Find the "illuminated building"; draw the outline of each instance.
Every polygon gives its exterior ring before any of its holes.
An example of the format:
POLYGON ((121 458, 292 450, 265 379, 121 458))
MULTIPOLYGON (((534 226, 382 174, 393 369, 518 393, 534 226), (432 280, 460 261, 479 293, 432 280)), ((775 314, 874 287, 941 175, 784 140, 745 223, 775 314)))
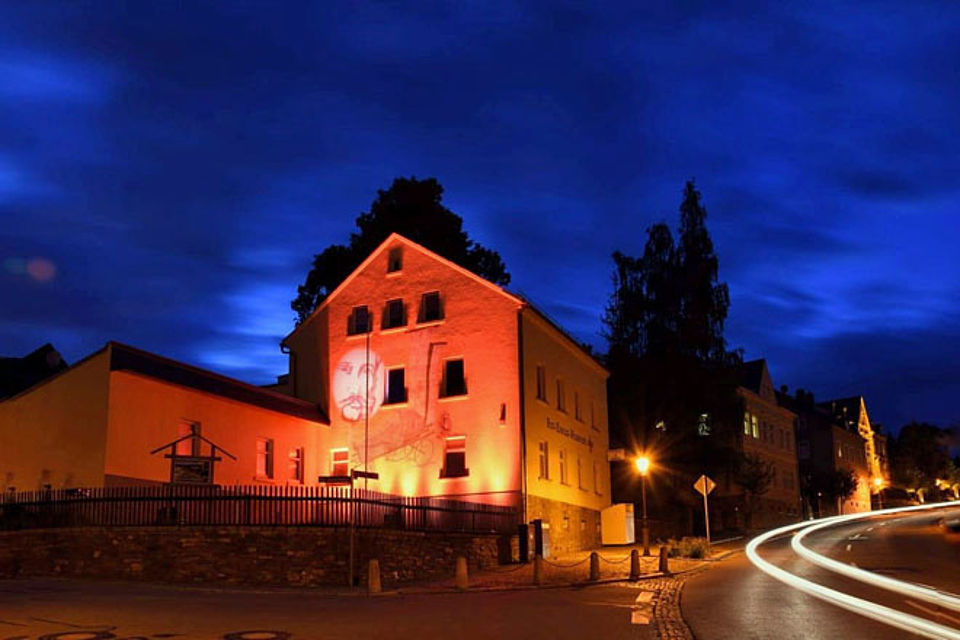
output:
POLYGON ((605 370, 587 351, 523 299, 396 234, 374 251, 282 344, 289 353, 289 372, 275 385, 263 389, 113 342, 79 363, 0 404, 0 470, 7 490, 169 482, 173 473, 170 461, 152 452, 186 434, 197 433, 232 455, 217 462, 212 481, 218 484, 311 484, 355 471, 375 473, 379 478, 356 481, 372 490, 407 496, 432 496, 516 506, 523 521, 542 519, 549 527, 553 553, 599 545, 600 510, 610 504, 605 370))
POLYGON ((888 484, 888 476, 883 469, 886 456, 886 438, 881 438, 882 451, 878 451, 877 438, 869 418, 863 396, 857 396, 832 400, 818 404, 827 411, 848 431, 859 434, 862 439, 866 458, 866 464, 869 474, 867 485, 870 491, 875 492, 874 479, 881 478, 881 486, 888 484))

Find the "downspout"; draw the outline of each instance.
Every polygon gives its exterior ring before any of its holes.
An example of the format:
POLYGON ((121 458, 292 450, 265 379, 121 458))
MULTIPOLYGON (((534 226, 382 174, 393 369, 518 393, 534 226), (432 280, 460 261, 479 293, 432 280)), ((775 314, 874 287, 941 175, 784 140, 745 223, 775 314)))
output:
POLYGON ((526 451, 525 414, 525 397, 524 382, 525 378, 523 333, 522 326, 524 307, 521 306, 517 313, 518 347, 518 361, 520 430, 521 502, 521 509, 523 518, 522 523, 528 523, 527 502, 527 475, 526 462, 527 458, 526 451))

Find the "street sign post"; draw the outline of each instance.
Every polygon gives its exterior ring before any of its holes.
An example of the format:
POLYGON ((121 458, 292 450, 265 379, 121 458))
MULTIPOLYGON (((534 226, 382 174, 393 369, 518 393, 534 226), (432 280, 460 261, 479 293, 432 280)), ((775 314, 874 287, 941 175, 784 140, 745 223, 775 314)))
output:
POLYGON ((701 475, 699 479, 693 485, 696 491, 702 494, 703 498, 705 522, 705 526, 707 543, 710 544, 709 510, 708 512, 708 495, 716 486, 715 482, 705 475, 701 475))

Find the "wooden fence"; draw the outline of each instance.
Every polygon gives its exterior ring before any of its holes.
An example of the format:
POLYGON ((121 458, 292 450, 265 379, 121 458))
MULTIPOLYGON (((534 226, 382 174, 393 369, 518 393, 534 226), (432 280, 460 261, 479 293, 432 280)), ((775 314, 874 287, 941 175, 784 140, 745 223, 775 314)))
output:
POLYGON ((0 497, 0 529, 51 528, 86 526, 337 526, 377 527, 416 530, 480 532, 512 532, 517 522, 517 510, 511 507, 427 497, 405 497, 348 487, 171 485, 97 488, 81 488, 8 493, 0 497))

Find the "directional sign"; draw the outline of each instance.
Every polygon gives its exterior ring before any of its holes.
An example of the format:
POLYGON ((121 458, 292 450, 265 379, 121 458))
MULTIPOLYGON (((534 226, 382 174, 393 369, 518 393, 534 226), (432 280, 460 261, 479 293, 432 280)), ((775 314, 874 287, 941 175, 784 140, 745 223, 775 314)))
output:
POLYGON ((706 497, 716 486, 715 482, 705 475, 701 475, 699 479, 694 484, 694 489, 706 497))

